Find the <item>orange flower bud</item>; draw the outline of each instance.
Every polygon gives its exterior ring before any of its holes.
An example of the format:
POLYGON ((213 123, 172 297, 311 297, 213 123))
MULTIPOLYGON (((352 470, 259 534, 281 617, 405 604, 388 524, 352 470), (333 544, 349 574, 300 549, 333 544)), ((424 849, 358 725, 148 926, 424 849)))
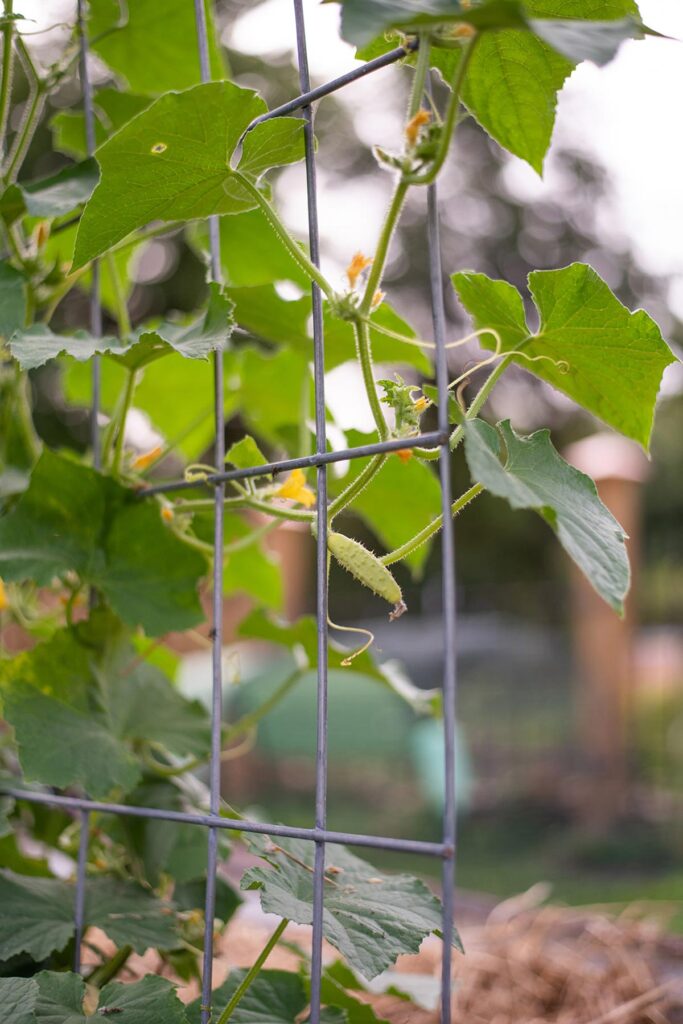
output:
POLYGON ((161 517, 164 522, 169 523, 173 521, 174 517, 174 513, 173 509, 169 506, 164 505, 161 510, 161 517))
POLYGON ((410 146, 414 146, 418 139, 420 128, 430 122, 431 118, 431 114, 428 110, 422 109, 415 114, 407 124, 405 128, 405 136, 410 146))
POLYGON ((131 468, 136 471, 142 471, 149 467, 162 453, 162 446, 158 446, 145 453, 141 454, 134 459, 131 464, 131 468))
POLYGON ((0 580, 0 612, 6 610, 9 606, 9 600, 5 586, 5 585, 1 577, 0 580))
POLYGON ((364 256, 361 252, 356 252, 346 270, 346 274, 351 288, 355 288, 358 278, 365 269, 373 263, 373 258, 364 256))
POLYGON ((396 451, 396 454, 403 464, 409 462, 413 455, 412 449, 400 449, 396 451))

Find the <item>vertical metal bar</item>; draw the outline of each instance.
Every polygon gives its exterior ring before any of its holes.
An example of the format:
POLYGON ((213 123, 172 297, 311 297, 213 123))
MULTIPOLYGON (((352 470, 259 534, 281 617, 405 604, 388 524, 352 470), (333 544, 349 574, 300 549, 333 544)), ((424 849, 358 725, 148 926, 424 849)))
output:
MULTIPOLYGON (((87 153, 92 155, 96 147, 95 121, 92 88, 88 68, 88 43, 86 19, 86 0, 78 0, 77 16, 80 46, 79 61, 79 75, 82 89, 87 153)), ((93 464, 97 469, 101 468, 101 450, 99 424, 101 381, 101 370, 100 357, 95 355, 92 362, 92 388, 91 421, 90 429, 93 464)), ((91 286, 89 300, 90 331, 93 336, 98 337, 102 336, 102 313, 100 297, 100 272, 99 261, 94 260, 91 267, 91 286)))
MULTIPOLYGON (((445 802, 443 820, 443 843, 451 852, 444 858, 442 883, 443 933, 441 1010, 441 1024, 451 1024, 451 975, 454 904, 456 820, 455 791, 455 709, 457 684, 455 558, 451 504, 452 500, 450 450, 447 440, 441 447, 439 464, 442 499, 443 529, 442 534, 442 585, 444 644, 443 704, 445 751, 445 802)), ((448 435, 448 375, 445 342, 445 318, 438 210, 437 186, 433 185, 428 188, 428 244, 433 326, 436 349, 436 374, 438 397, 439 429, 448 435)))
MULTIPOLYGON (((89 841, 90 814, 86 809, 80 812, 80 831, 76 873, 76 887, 74 905, 75 942, 74 955, 74 972, 81 973, 81 951, 85 922, 86 870, 89 841)), ((91 157, 96 147, 95 121, 92 88, 88 66, 88 40, 86 20, 86 0, 77 0, 77 17, 79 40, 79 75, 82 93, 87 154, 91 157)), ((99 423, 101 380, 100 358, 96 355, 93 359, 91 373, 92 389, 90 433, 93 464, 96 469, 101 468, 101 451, 99 423)), ((93 261, 91 269, 91 284, 89 298, 89 318, 91 334, 96 338, 102 335, 102 313, 100 297, 100 282, 99 261, 93 261)), ((91 604, 95 600, 92 591, 90 597, 91 604)))
POLYGON ((77 876, 74 912, 75 935, 74 966, 75 973, 81 973, 81 951, 85 921, 85 885, 86 867, 89 842, 89 831, 90 815, 88 811, 83 809, 80 813, 80 827, 79 846, 77 864, 77 876))
MULTIPOLYGON (((210 778, 210 815, 219 817, 220 805, 221 736, 223 693, 222 665, 223 571, 224 509, 225 484, 221 483, 215 486, 214 521, 214 556, 212 610, 212 712, 210 778)), ((209 826, 207 846, 207 871, 205 901, 205 927, 203 960, 201 1024, 208 1024, 211 1019, 213 957, 213 940, 216 892, 216 877, 218 854, 218 829, 209 826)), ((215 352, 214 360, 215 463, 222 468, 225 458, 225 440, 223 360, 221 352, 215 352)), ((194 0, 198 47, 202 83, 211 81, 207 22, 205 0, 194 0)), ((214 281, 222 281, 219 227, 218 217, 210 217, 209 222, 211 275, 214 281)))
MULTIPOLYGON (((328 673, 327 656, 328 647, 327 542, 327 468, 321 464, 317 469, 317 535, 316 600, 318 645, 317 686, 316 786, 315 817, 316 828, 325 829, 327 814, 327 702, 328 673)), ((324 895, 325 843, 316 840, 313 884, 314 890, 311 977, 311 1024, 319 1024, 322 956, 324 895)), ((326 430, 324 376, 324 344, 322 298, 319 288, 314 282, 311 287, 313 323, 316 444, 316 451, 322 454, 326 449, 326 430)), ((320 263, 320 256, 313 112, 309 105, 303 108, 307 191, 310 258, 317 267, 320 263)), ((294 0, 298 65, 301 91, 308 92, 310 85, 304 13, 302 0, 294 0)))

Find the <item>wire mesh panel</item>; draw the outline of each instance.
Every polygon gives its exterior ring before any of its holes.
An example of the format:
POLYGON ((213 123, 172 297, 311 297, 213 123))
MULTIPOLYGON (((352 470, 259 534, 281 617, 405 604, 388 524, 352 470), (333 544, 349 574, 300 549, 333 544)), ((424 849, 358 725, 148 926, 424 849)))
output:
MULTIPOLYGON (((448 384, 437 186, 429 186, 427 227, 439 418, 437 431, 331 452, 327 450, 322 292, 312 283, 314 393, 315 397, 315 452, 308 456, 209 474, 204 480, 214 493, 213 586, 211 625, 212 663, 212 712, 209 813, 199 814, 18 790, 7 791, 17 799, 72 809, 80 821, 74 914, 76 929, 75 970, 80 971, 80 949, 83 932, 86 875, 90 814, 101 813, 187 823, 207 830, 207 872, 201 1020, 205 1024, 211 1019, 217 867, 220 829, 307 840, 314 844, 311 997, 311 1022, 320 1024, 326 844, 345 844, 428 856, 443 859, 443 897, 442 1022, 449 1024, 451 1016, 451 944, 454 932, 455 766, 456 617, 448 408, 448 384), (443 520, 442 570, 444 671, 443 680, 445 748, 445 801, 442 842, 430 842, 327 830, 328 642, 327 543, 327 465, 417 446, 440 449, 439 459, 443 520), (220 775, 223 690, 222 666, 223 576, 223 516, 226 483, 299 467, 317 467, 316 543, 317 698, 315 826, 308 828, 234 819, 221 814, 220 775)), ((292 0, 301 94, 252 122, 247 131, 260 121, 299 111, 305 122, 305 169, 307 186, 309 255, 316 267, 320 257, 316 179, 313 102, 406 56, 407 48, 398 48, 322 86, 310 89, 305 21, 302 0, 292 0)), ((80 67, 88 153, 94 150, 93 98, 88 73, 88 46, 84 13, 85 0, 78 0, 78 15, 81 43, 80 67)), ((215 464, 222 467, 225 459, 222 355, 214 353, 215 464)), ((206 14, 203 0, 186 0, 194 5, 201 76, 204 83, 211 78, 206 14)), ((99 365, 96 357, 93 365, 92 444, 94 467, 101 466, 99 430, 99 365)), ((91 331, 96 337, 103 333, 97 262, 93 266, 90 300, 91 331)), ((211 278, 221 281, 221 256, 218 223, 215 217, 209 220, 211 278)), ((197 487, 197 482, 179 481, 146 487, 141 494, 171 493, 197 487)))

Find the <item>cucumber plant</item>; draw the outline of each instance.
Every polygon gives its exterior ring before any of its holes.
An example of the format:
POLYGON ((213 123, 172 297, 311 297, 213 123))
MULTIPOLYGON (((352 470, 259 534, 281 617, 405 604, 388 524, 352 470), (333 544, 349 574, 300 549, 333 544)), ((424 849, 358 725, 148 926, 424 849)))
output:
MULTIPOLYGON (((256 606, 240 625, 240 634, 297 651, 292 674, 264 706, 226 729, 226 740, 250 730, 317 662, 315 623, 308 617, 288 625, 281 621, 282 581, 262 542, 270 529, 287 520, 316 532, 315 493, 303 469, 275 478, 268 460, 311 453, 310 300, 283 301, 274 284, 317 285, 324 297, 325 369, 356 362, 375 425, 373 440, 402 440, 406 446, 352 462, 346 476, 329 480, 327 555, 392 607, 392 619, 407 610, 390 566, 401 562, 417 575, 442 524, 434 448, 419 445, 424 417, 439 398, 431 380, 433 347, 394 311, 381 286, 390 245, 408 195, 437 180, 465 109, 500 145, 541 172, 562 84, 579 61, 608 62, 624 40, 647 35, 634 0, 609 0, 598 6, 586 0, 344 0, 340 31, 365 60, 400 45, 410 94, 403 136, 373 155, 395 185, 373 256, 350 252, 344 288, 326 278, 282 221, 272 201, 268 172, 303 159, 303 121, 297 116, 263 120, 267 105, 257 93, 230 80, 214 38, 209 49, 213 80, 201 84, 192 4, 90 0, 86 29, 106 74, 93 94, 95 158, 89 157, 84 118, 76 109, 53 112, 48 124, 63 167, 46 179, 30 180, 24 163, 51 96, 74 81, 80 48, 77 24, 50 66, 38 64, 12 0, 4 0, 0 116, 2 139, 0 303, 0 617, 31 640, 19 654, 1 649, 0 690, 4 792, 48 787, 130 806, 205 813, 208 796, 194 772, 209 760, 210 723, 205 709, 173 688, 174 657, 164 642, 170 632, 195 629, 204 619, 199 590, 211 571, 214 502, 204 485, 221 466, 196 462, 211 445, 211 356, 225 367, 224 406, 248 431, 227 452, 226 465, 264 471, 226 485, 225 592, 246 592, 256 606), (203 304, 192 313, 131 323, 132 268, 148 246, 169 233, 180 238, 208 268, 203 304), (58 368, 67 401, 88 404, 95 357, 101 370, 99 454, 44 444, 34 428, 30 374, 49 363, 58 368), (99 286, 107 322, 103 333, 65 329, 62 311, 75 295, 99 286), (205 219, 220 217, 224 283, 209 279, 205 219), (146 452, 133 449, 127 429, 133 407, 147 415, 160 441, 146 452), (184 465, 188 489, 160 495, 144 490, 169 464, 184 465), (358 515, 377 539, 375 552, 339 531, 340 513, 358 515), (376 380, 373 359, 398 367, 407 378, 376 380), (11 116, 19 67, 28 90, 20 115, 11 116), (437 103, 427 86, 435 74, 446 84, 437 103)), ((449 385, 450 449, 463 445, 472 483, 451 505, 455 516, 485 491, 540 515, 604 600, 621 614, 630 579, 623 531, 599 499, 593 482, 560 458, 546 429, 525 437, 507 420, 494 425, 483 419, 488 397, 510 366, 523 367, 647 450, 662 372, 675 358, 649 314, 625 308, 591 267, 577 263, 528 277, 539 327, 528 325, 524 297, 510 283, 452 267, 451 284, 474 326, 470 339, 478 338, 487 375, 470 398, 459 376, 449 385)), ((197 978, 204 932, 205 834, 188 823, 91 813, 83 924, 92 963, 83 977, 67 970, 74 959, 73 882, 53 875, 51 853, 77 853, 79 820, 5 794, 0 803, 0 1007, 9 1024, 84 1020, 97 1014, 133 1023, 199 1021, 200 1004, 181 1005, 171 983, 153 974, 131 985, 119 978, 130 955, 153 947, 178 978, 197 978), (28 859, 20 838, 30 832, 45 858, 28 859), (98 949, 94 929, 105 932, 114 951, 98 949)), ((322 994, 329 1020, 377 1019, 357 995, 361 977, 372 978, 439 928, 439 902, 417 878, 381 874, 342 848, 327 869, 325 936, 345 959, 324 970, 322 994)), ((306 1015, 311 990, 304 953, 300 973, 261 969, 289 919, 310 924, 313 899, 311 843, 254 836, 245 840, 264 861, 242 879, 282 921, 251 970, 233 972, 213 996, 213 1021, 292 1021, 306 1015)), ((372 636, 357 650, 330 643, 329 664, 393 686, 371 654, 372 636)), ((236 892, 219 877, 215 927, 224 927, 240 901, 236 892)))

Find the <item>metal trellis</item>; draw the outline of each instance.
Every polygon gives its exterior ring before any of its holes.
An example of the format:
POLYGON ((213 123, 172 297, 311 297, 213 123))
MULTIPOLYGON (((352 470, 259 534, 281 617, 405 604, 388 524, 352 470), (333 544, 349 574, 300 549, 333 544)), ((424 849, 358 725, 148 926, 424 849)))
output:
MULTIPOLYGON (((75 970, 80 971, 80 944, 83 934, 87 857, 90 814, 99 813, 180 822, 208 829, 205 939, 202 993, 202 1024, 210 1022, 214 941, 213 934, 219 830, 224 829, 309 840, 315 844, 311 1006, 311 1023, 319 1024, 323 933, 325 845, 344 844, 441 858, 442 862, 443 939, 441 1021, 451 1024, 451 941, 453 934, 455 845, 456 835, 455 790, 456 602, 448 410, 448 376, 446 359, 443 278, 440 253, 437 185, 428 187, 427 228, 438 400, 438 430, 409 439, 391 440, 334 452, 327 451, 324 387, 324 347, 322 297, 318 285, 312 284, 315 406, 315 454, 263 466, 220 472, 204 477, 201 484, 214 490, 215 516, 212 627, 212 718, 209 814, 201 814, 134 806, 18 789, 4 790, 19 800, 69 809, 80 817, 81 829, 76 877, 74 915, 76 930, 75 970), (430 842, 327 830, 326 823, 327 785, 327 540, 326 536, 327 464, 415 446, 438 448, 443 518, 442 566, 444 668, 443 676, 445 801, 442 842, 430 842), (316 587, 318 644, 315 827, 307 828, 232 819, 220 815, 220 756, 223 685, 222 672, 222 595, 223 503, 226 482, 298 467, 317 467, 317 544, 316 587)), ((297 55, 301 94, 253 122, 301 111, 305 123, 305 147, 310 259, 319 265, 319 239, 312 103, 356 80, 405 57, 412 46, 398 48, 318 88, 310 89, 303 0, 293 0, 297 55)), ((78 23, 81 45, 80 69, 89 153, 94 150, 94 119, 92 91, 88 75, 88 46, 84 10, 86 0, 78 0, 78 23)), ((221 354, 214 356, 215 464, 224 465, 223 372, 221 354)), ((194 5, 202 82, 210 80, 208 36, 204 0, 186 0, 194 5)), ((96 357, 93 368, 92 439, 94 466, 101 465, 98 423, 99 411, 99 365, 96 357)), ((100 336, 102 320, 97 265, 93 266, 90 304, 91 331, 100 336)), ((217 217, 209 220, 211 276, 221 281, 221 255, 217 217)), ((171 493, 198 486, 198 482, 174 481, 148 487, 141 494, 171 493)))

